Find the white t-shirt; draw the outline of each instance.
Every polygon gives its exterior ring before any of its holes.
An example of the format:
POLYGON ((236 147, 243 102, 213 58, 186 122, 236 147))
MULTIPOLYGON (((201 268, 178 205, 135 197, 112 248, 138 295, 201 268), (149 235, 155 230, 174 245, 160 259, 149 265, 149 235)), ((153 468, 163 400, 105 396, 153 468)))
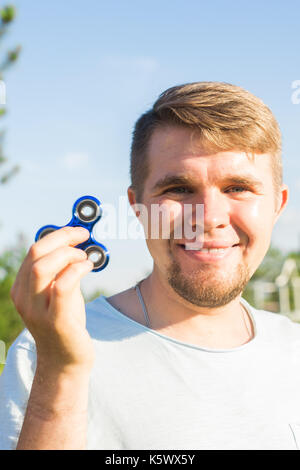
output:
MULTIPOLYGON (((111 306, 103 296, 87 304, 87 328, 93 340, 96 352, 96 361, 92 371, 89 392, 87 449, 163 449, 167 450, 222 449, 300 449, 300 325, 280 315, 255 309, 244 299, 240 299, 254 322, 255 336, 251 341, 239 347, 223 350, 208 349, 176 340, 148 328, 129 318, 111 306)), ((35 344, 29 332, 24 330, 8 351, 6 366, 0 378, 0 449, 15 449, 22 425, 36 365, 35 344)))

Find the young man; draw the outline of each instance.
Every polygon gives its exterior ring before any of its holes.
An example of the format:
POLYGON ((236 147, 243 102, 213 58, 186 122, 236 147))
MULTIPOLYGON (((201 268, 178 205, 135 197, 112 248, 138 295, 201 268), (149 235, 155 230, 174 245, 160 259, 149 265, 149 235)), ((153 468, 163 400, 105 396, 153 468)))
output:
POLYGON ((153 259, 153 272, 136 286, 109 298, 101 297, 85 306, 80 290, 80 279, 93 267, 82 252, 74 247, 89 236, 84 229, 67 227, 50 234, 32 246, 19 272, 12 290, 12 298, 27 327, 10 349, 0 385, 0 447, 27 449, 294 449, 300 446, 300 327, 285 317, 264 311, 257 311, 241 297, 243 290, 268 251, 273 227, 288 201, 288 188, 282 181, 280 132, 276 120, 266 105, 250 93, 233 85, 215 82, 201 82, 174 87, 164 92, 149 111, 140 117, 135 126, 131 155, 131 185, 127 193, 131 204, 141 203, 150 213, 154 203, 174 210, 177 215, 170 219, 170 237, 147 238, 147 245, 153 259), (193 209, 203 204, 203 231, 197 245, 190 249, 190 239, 175 237, 176 221, 183 219, 186 204, 193 208, 191 226, 200 225, 193 209))

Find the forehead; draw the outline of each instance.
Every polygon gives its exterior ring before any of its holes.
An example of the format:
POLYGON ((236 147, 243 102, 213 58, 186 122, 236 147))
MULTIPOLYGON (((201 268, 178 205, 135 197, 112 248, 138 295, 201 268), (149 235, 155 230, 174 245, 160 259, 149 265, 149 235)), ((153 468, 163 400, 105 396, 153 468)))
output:
POLYGON ((230 151, 210 152, 204 149, 198 135, 195 131, 183 127, 171 126, 155 129, 150 140, 148 150, 148 155, 149 171, 146 185, 155 183, 158 180, 169 174, 185 174, 191 179, 204 178, 207 184, 211 178, 213 180, 226 174, 239 175, 246 173, 260 179, 266 184, 272 181, 270 167, 270 156, 266 154, 255 155, 253 160, 247 157, 246 152, 236 151, 230 151))

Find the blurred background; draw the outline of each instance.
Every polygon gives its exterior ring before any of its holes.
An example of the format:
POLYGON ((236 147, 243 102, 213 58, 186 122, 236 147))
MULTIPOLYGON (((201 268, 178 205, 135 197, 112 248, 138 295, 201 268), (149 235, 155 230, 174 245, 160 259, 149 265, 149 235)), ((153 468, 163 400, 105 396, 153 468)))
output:
MULTIPOLYGON (((7 349, 23 327, 10 299, 9 292, 20 264, 38 229, 45 224, 65 225, 71 219, 71 208, 76 198, 86 194, 94 195, 104 203, 118 205, 119 196, 125 196, 129 181, 129 155, 132 130, 136 119, 151 106, 161 92, 171 86, 194 81, 225 81, 244 87, 261 98, 271 108, 278 120, 283 134, 283 153, 284 181, 290 187, 290 202, 275 227, 270 248, 263 262, 242 295, 254 306, 289 316, 297 322, 300 318, 299 278, 300 260, 300 161, 299 157, 300 139, 300 79, 299 32, 300 4, 298 0, 232 1, 212 0, 208 2, 196 0, 153 0, 149 2, 133 0, 84 0, 25 1, 0 2, 0 76, 1 82, 0 137, 0 337, 7 349)), ((129 287, 151 271, 152 263, 143 238, 135 240, 108 239, 103 242, 111 252, 110 264, 103 272, 89 274, 81 284, 87 302, 101 294, 109 295, 129 287)))

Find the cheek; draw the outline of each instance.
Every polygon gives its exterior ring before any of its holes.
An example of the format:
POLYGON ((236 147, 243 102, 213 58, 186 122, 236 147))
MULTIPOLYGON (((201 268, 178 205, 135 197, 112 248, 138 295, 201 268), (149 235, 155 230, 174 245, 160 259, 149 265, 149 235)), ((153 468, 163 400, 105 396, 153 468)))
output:
POLYGON ((172 237, 175 225, 182 225, 182 220, 183 208, 181 203, 176 202, 172 201, 165 200, 162 202, 157 202, 150 204, 147 208, 147 224, 142 224, 144 225, 144 230, 147 225, 147 229, 148 237, 149 241, 163 241, 165 242, 172 237))
POLYGON ((242 205, 238 206, 234 209, 233 225, 236 225, 236 229, 244 233, 239 233, 242 242, 246 242, 249 247, 256 245, 260 251, 264 251, 269 244, 272 232, 273 224, 273 207, 267 199, 260 199, 262 200, 250 201, 242 205), (244 240, 246 236, 248 240, 244 240))
POLYGON ((147 221, 143 223, 145 234, 147 229, 147 234, 146 243, 150 254, 157 264, 161 266, 168 266, 170 261, 170 233, 172 238, 174 235, 174 226, 182 224, 183 210, 182 204, 177 202, 164 200, 164 202, 154 203, 147 206, 147 221))

